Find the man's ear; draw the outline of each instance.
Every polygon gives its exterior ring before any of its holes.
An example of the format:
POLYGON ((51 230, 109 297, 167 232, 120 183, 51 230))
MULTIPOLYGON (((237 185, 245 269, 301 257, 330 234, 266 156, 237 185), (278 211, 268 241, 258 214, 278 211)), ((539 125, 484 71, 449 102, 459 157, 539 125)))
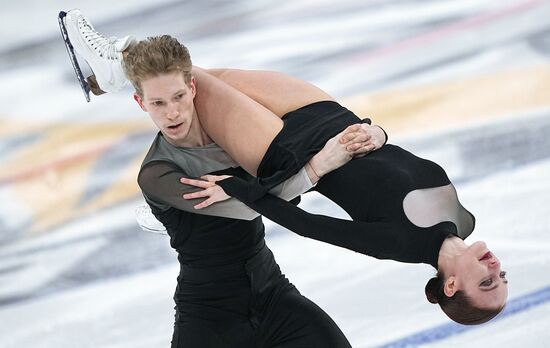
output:
POLYGON ((136 93, 134 93, 133 96, 134 99, 138 104, 143 111, 147 112, 147 110, 143 102, 143 101, 140 96, 136 93))
POLYGON ((444 284, 444 286, 443 290, 446 296, 448 297, 452 297, 458 291, 458 287, 457 280, 455 276, 452 276, 448 277, 444 284))
POLYGON ((191 90, 192 96, 194 98, 196 94, 196 81, 194 77, 192 77, 190 82, 189 86, 191 90))

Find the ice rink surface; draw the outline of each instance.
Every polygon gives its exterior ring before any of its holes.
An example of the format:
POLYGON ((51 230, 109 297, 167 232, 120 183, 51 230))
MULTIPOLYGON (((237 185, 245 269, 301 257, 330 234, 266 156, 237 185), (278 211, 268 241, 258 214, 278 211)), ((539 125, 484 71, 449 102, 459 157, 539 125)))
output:
MULTIPOLYGON (((179 268, 167 237, 140 231, 134 220, 134 208, 142 203, 135 180, 138 166, 154 135, 154 129, 130 98, 131 90, 95 99, 87 105, 76 82, 58 32, 56 12, 74 5, 90 16, 97 29, 109 35, 135 34, 138 38, 165 33, 177 36, 189 47, 196 65, 207 67, 240 67, 283 71, 318 84, 361 115, 368 115, 388 130, 390 141, 441 164, 455 183, 462 203, 477 217, 476 229, 468 241, 484 240, 501 261, 509 282, 509 302, 501 316, 479 327, 464 327, 450 322, 436 307, 426 302, 423 291, 426 280, 435 272, 430 266, 381 261, 298 236, 267 221, 267 241, 284 273, 306 295, 331 315, 355 347, 550 347, 550 58, 550 1, 375 1, 344 0, 340 1, 161 1, 153 7, 147 1, 59 1, 55 8, 50 3, 23 0, 3 5, 0 38, 0 199, 0 348, 169 347, 174 314, 172 297, 179 268)), ((301 206, 306 210, 346 218, 343 210, 314 193, 303 195, 301 206)))

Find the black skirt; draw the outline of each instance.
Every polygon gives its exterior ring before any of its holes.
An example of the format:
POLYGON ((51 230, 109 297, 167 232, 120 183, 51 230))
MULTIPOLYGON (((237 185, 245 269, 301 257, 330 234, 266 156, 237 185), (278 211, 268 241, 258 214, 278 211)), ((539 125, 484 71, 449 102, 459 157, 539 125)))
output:
POLYGON ((336 102, 330 101, 321 101, 300 108, 288 113, 283 116, 284 126, 274 139, 268 148, 257 170, 258 182, 260 186, 257 192, 251 192, 252 196, 261 197, 265 192, 296 174, 312 157, 322 149, 327 141, 351 125, 364 122, 370 123, 370 119, 362 120, 349 110, 336 102))

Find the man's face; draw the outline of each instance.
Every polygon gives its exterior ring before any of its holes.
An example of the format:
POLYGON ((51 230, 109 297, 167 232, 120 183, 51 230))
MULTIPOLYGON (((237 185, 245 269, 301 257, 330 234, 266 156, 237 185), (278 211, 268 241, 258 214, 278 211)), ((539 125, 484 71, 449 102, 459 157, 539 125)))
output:
POLYGON ((156 76, 142 81, 141 85, 143 93, 143 99, 136 95, 134 97, 142 109, 148 113, 152 120, 162 133, 168 142, 177 146, 191 146, 185 141, 191 131, 193 131, 192 124, 196 117, 194 105, 194 99, 196 91, 194 78, 189 84, 186 84, 182 72, 173 72, 156 76))

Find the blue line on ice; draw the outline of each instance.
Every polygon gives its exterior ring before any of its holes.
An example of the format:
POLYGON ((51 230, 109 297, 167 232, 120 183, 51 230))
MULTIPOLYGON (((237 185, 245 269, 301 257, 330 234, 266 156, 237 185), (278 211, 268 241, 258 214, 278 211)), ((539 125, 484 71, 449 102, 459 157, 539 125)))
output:
MULTIPOLYGON (((446 339, 447 338, 476 328, 476 326, 465 326, 452 322, 418 332, 409 336, 404 337, 398 340, 385 344, 380 348, 393 348, 416 347, 420 345, 427 344, 446 339)), ((498 315, 494 320, 484 325, 489 325, 493 322, 524 311, 536 306, 543 304, 550 301, 550 286, 508 301, 506 307, 503 312, 498 315)))

